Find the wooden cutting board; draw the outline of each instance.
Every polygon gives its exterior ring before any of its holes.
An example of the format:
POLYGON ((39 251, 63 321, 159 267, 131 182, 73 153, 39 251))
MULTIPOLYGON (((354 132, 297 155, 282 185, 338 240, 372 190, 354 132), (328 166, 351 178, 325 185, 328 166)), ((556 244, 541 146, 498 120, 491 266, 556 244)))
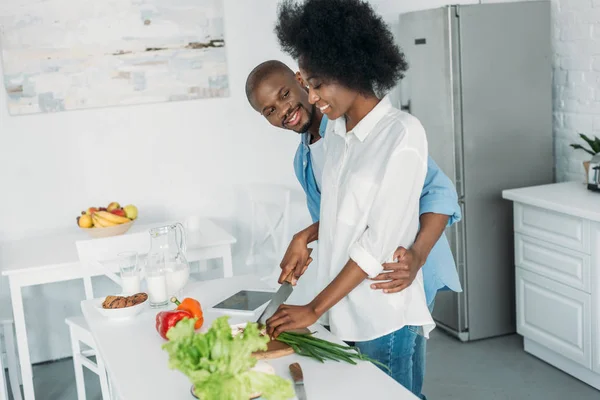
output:
MULTIPOLYGON (((276 340, 270 340, 267 345, 267 350, 253 353, 254 357, 260 360, 265 359, 273 359, 283 357, 294 353, 293 349, 287 344, 276 340)), ((306 328, 299 330, 295 330, 292 332, 303 333, 309 333, 310 331, 306 328)))

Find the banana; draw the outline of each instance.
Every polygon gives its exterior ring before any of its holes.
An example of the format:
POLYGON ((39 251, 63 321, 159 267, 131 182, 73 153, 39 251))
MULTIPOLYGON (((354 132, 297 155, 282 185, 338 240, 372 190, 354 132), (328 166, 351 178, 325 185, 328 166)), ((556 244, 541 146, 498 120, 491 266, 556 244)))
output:
POLYGON ((114 226, 119 224, 112 222, 100 217, 101 216, 97 216, 94 214, 95 219, 94 217, 93 219, 95 226, 103 228, 104 227, 109 227, 114 226))
POLYGON ((94 213, 98 218, 102 219, 103 224, 106 220, 109 224, 116 225, 126 223, 132 221, 128 218, 124 217, 105 211, 99 211, 94 213))
POLYGON ((100 218, 99 218, 93 214, 92 215, 93 226, 96 228, 101 228, 105 227, 105 226, 100 218))

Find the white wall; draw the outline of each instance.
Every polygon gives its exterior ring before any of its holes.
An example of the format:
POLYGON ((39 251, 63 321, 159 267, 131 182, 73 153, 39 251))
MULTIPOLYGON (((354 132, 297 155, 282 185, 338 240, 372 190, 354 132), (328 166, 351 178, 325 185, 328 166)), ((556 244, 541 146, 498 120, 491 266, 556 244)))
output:
MULTIPOLYGON (((217 218, 239 236, 240 245, 236 249, 236 259, 239 263, 246 238, 243 227, 235 222, 244 218, 235 210, 234 186, 254 181, 284 184, 299 189, 293 174, 292 159, 298 139, 296 135, 269 127, 247 104, 243 87, 248 71, 264 59, 277 58, 292 63, 279 50, 273 30, 277 0, 225 0, 225 23, 231 97, 224 99, 208 99, 195 101, 65 112, 54 114, 14 117, 7 115, 4 93, 0 97, 0 240, 10 240, 75 227, 75 216, 84 208, 116 200, 139 205, 142 219, 156 220, 198 213, 217 218)), ((69 354, 63 317, 79 310, 73 299, 83 295, 79 283, 33 288, 25 293, 31 331, 30 342, 34 349, 32 361, 39 361, 69 354), (50 347, 48 340, 60 340, 50 347)), ((574 62, 561 60, 561 65, 573 67, 573 73, 558 73, 557 93, 565 99, 565 108, 556 109, 558 143, 568 135, 575 120, 600 130, 600 120, 596 121, 577 100, 590 91, 573 83, 579 77, 590 80, 595 72, 591 68, 593 39, 561 45, 560 51, 569 51, 574 62), (578 73, 578 51, 590 53, 588 75, 578 73), (563 128, 562 121, 568 122, 569 127, 563 128)), ((471 4, 479 1, 413 0, 372 0, 374 4, 387 21, 395 26, 399 13, 454 3, 471 4)), ((574 153, 557 146, 559 177, 576 177, 574 153)), ((591 1, 562 0, 561 3, 589 4, 589 10, 558 11, 557 26, 569 23, 570 19, 592 12, 591 1)), ((295 228, 308 220, 302 198, 298 198, 295 205, 295 228)), ((564 35, 571 37, 577 29, 574 21, 564 35)))
POLYGON ((576 151, 569 147, 570 142, 584 144, 578 136, 579 132, 600 137, 600 0, 553 0, 554 46, 555 51, 554 64, 554 108, 555 152, 558 180, 582 180, 584 175, 582 161, 590 159, 590 155, 579 150, 576 151))
POLYGON ((233 184, 255 181, 293 184, 292 156, 297 140, 294 134, 279 131, 266 124, 247 104, 243 87, 248 71, 259 62, 269 58, 284 58, 278 49, 272 30, 274 15, 273 1, 261 0, 249 2, 225 1, 225 23, 231 93, 231 98, 100 109, 11 118, 7 113, 4 94, 0 104, 0 183, 4 194, 0 211, 0 240, 13 239, 59 228, 72 226, 79 211, 91 205, 108 203, 113 200, 138 204, 142 217, 159 218, 197 211, 222 217, 230 217, 233 212, 231 190, 233 184))
MULTIPOLYGON (((225 29, 231 94, 229 98, 88 110, 15 117, 8 116, 3 87, 0 103, 0 240, 9 240, 66 229, 76 229, 75 218, 81 210, 93 205, 102 205, 114 200, 138 205, 141 219, 157 221, 189 214, 200 214, 216 217, 231 230, 236 231, 234 185, 252 182, 278 183, 298 188, 293 173, 292 160, 298 139, 295 134, 270 127, 247 103, 244 91, 245 77, 254 66, 265 59, 276 58, 292 62, 280 52, 272 29, 275 16, 275 1, 265 0, 242 1, 226 0, 225 5, 225 29)), ((78 300, 83 294, 79 282, 33 287, 25 292, 31 343, 35 349, 32 359, 37 362, 69 353, 64 316, 78 312, 78 300), (58 338, 60 345, 49 346, 48 341, 58 338), (50 336, 43 331, 49 326, 50 336)), ((298 218, 309 218, 305 206, 299 203, 298 218)))

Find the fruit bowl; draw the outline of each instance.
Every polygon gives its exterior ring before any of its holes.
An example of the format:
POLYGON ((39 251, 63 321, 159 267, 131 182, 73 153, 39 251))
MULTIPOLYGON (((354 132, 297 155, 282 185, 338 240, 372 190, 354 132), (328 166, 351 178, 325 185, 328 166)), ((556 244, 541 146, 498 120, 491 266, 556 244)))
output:
POLYGON ((109 227, 101 227, 83 228, 79 228, 82 230, 87 232, 91 238, 102 238, 114 236, 121 235, 127 232, 131 227, 135 221, 131 221, 129 222, 109 227))

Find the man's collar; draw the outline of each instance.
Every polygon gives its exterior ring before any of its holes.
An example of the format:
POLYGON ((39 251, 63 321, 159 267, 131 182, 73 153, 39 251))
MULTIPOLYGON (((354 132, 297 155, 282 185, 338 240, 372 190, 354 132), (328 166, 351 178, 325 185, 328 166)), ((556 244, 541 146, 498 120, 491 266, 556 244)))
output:
MULTIPOLYGON (((319 134, 323 139, 328 124, 328 120, 327 116, 323 115, 320 123, 319 130, 319 134)), ((309 146, 311 136, 309 132, 308 131, 301 134, 302 138, 302 143, 307 146, 309 146)))
POLYGON ((346 135, 352 133, 362 142, 363 142, 376 125, 386 114, 392 107, 389 97, 386 95, 351 131, 347 132, 346 129, 346 121, 345 117, 341 117, 335 120, 335 127, 334 132, 342 137, 346 137, 346 135))

